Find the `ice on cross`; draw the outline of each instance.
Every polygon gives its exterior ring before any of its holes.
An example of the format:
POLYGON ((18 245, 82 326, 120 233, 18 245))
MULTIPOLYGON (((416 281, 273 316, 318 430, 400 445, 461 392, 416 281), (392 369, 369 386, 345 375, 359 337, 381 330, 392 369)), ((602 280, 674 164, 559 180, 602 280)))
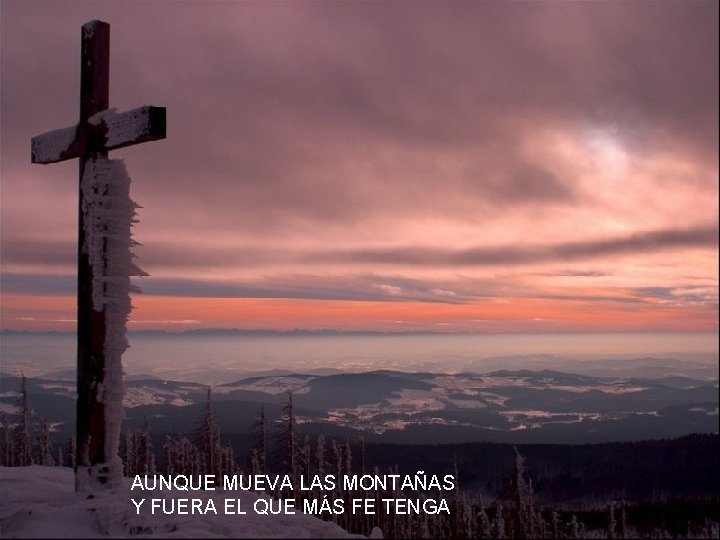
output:
MULTIPOLYGON (((117 453, 106 450, 118 448, 122 421, 124 414, 122 405, 124 392, 122 361, 122 355, 128 347, 126 325, 131 309, 130 292, 135 290, 129 278, 146 274, 135 265, 132 247, 138 244, 132 239, 131 228, 135 221, 137 204, 130 197, 130 180, 123 160, 108 159, 102 155, 87 161, 81 182, 82 202, 82 219, 85 240, 81 251, 87 253, 92 273, 92 299, 93 311, 105 313, 104 360, 104 375, 102 384, 98 389, 97 400, 104 405, 105 427, 105 461, 100 465, 108 470, 108 474, 114 476, 122 472, 122 464, 117 453)), ((94 476, 97 471, 86 471, 79 474, 77 478, 84 479, 94 476)), ((113 484, 119 478, 109 478, 113 484)))
MULTIPOLYGON (((145 106, 118 114, 114 108, 102 111, 90 117, 88 121, 96 130, 99 145, 104 151, 114 150, 136 144, 165 138, 165 107, 145 106)), ((31 163, 47 164, 58 162, 80 157, 79 148, 78 125, 51 131, 35 137, 31 140, 31 163)))
POLYGON ((129 196, 130 180, 122 160, 107 159, 109 151, 136 144, 165 138, 166 113, 163 107, 145 106, 121 113, 109 108, 109 49, 110 25, 101 21, 92 21, 82 26, 80 119, 76 125, 48 132, 33 138, 31 144, 32 162, 45 164, 79 158, 79 224, 77 333, 77 445, 76 490, 91 490, 97 486, 117 484, 121 480, 122 466, 118 453, 120 427, 123 416, 122 401, 124 392, 121 356, 127 348, 126 325, 130 310, 131 275, 144 275, 133 262, 131 227, 135 220, 136 205, 129 196))

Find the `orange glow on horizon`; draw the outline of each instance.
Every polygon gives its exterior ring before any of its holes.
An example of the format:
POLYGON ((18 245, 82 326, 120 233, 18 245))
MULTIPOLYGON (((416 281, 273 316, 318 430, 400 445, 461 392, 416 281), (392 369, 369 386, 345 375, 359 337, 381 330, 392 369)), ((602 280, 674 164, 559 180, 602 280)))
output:
MULTIPOLYGON (((657 303, 626 303, 608 300, 522 298, 482 299, 462 304, 450 304, 410 301, 383 302, 365 301, 236 298, 203 298, 138 295, 133 297, 134 308, 129 325, 129 329, 157 329, 179 331, 197 328, 234 328, 274 330, 313 329, 403 331, 416 330, 446 332, 451 331, 499 332, 654 331, 718 331, 717 310, 705 305, 676 305, 657 303)), ((75 298, 71 296, 39 296, 3 295, 3 329, 71 331, 75 329, 75 298)))

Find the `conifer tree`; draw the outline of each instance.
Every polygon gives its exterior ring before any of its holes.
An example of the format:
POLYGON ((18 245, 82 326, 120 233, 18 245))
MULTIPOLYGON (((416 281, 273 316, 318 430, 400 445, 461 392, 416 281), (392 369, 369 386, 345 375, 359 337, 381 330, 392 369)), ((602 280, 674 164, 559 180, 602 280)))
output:
POLYGON ((553 510, 551 518, 551 530, 553 538, 560 538, 560 527, 559 514, 553 510))
POLYGON ((297 475, 297 459, 296 422, 293 404, 293 396, 291 392, 288 392, 286 401, 282 408, 281 427, 281 444, 283 448, 283 465, 285 473, 290 475, 294 482, 297 475))
POLYGON ((51 454, 50 443, 50 429, 46 418, 43 418, 41 422, 38 437, 38 464, 44 466, 53 466, 54 462, 51 454))
POLYGON ((360 474, 365 476, 366 466, 366 462, 365 464, 366 456, 366 452, 364 440, 364 437, 360 436, 359 439, 359 458, 360 474))
POLYGON ((76 441, 75 436, 68 437, 66 455, 67 453, 68 466, 74 469, 77 463, 76 458, 76 441))
POLYGON ((303 441, 302 445, 299 452, 300 456, 300 474, 309 479, 312 474, 311 470, 312 464, 311 465, 312 455, 311 450, 310 439, 308 435, 305 435, 303 441))
POLYGON ((342 454, 342 450, 339 444, 333 438, 331 441, 331 451, 334 459, 335 465, 335 472, 336 478, 341 478, 343 471, 342 469, 343 465, 342 454))
POLYGON ((144 420, 143 428, 139 431, 138 436, 137 445, 138 467, 141 471, 137 474, 153 474, 156 472, 155 461, 155 456, 152 447, 152 439, 147 417, 144 420))
POLYGON ((267 459, 267 443, 266 420, 264 406, 261 405, 255 421, 254 428, 255 436, 254 447, 252 451, 252 458, 255 463, 250 466, 254 474, 262 474, 266 473, 267 459))
POLYGON ((220 449, 218 463, 218 467, 215 474, 220 478, 225 475, 230 475, 235 474, 237 467, 235 461, 233 448, 229 445, 223 445, 220 449))
POLYGON ((323 434, 319 434, 317 440, 315 453, 316 467, 317 474, 321 476, 325 474, 325 438, 323 434))
POLYGON ((344 445, 343 453, 344 467, 344 474, 351 475, 352 473, 352 454, 350 442, 346 441, 344 445))
POLYGON ((19 401, 19 420, 15 427, 13 436, 14 456, 15 464, 19 466, 27 466, 33 464, 31 435, 31 410, 29 394, 28 395, 26 377, 22 373, 21 394, 19 401))
POLYGON ((576 539, 581 538, 581 533, 580 524, 578 523, 576 515, 573 514, 570 525, 570 534, 571 538, 576 539))
POLYGON ((219 426, 216 418, 213 412, 211 400, 211 389, 208 388, 207 399, 205 404, 201 421, 195 433, 195 445, 197 448, 200 460, 200 469, 203 473, 210 474, 218 474, 219 464, 221 450, 219 426))
POLYGON ((491 525, 484 505, 482 501, 481 502, 480 510, 477 517, 478 521, 478 534, 480 538, 489 538, 491 534, 491 525))
POLYGON ((3 411, 0 411, 0 422, 2 431, 1 438, 2 447, 0 455, 1 465, 6 466, 10 466, 14 465, 12 456, 13 450, 11 440, 9 423, 7 414, 3 411))
POLYGON ((503 539, 506 537, 505 532, 505 523, 503 515, 503 509, 502 505, 500 501, 498 501, 496 507, 496 513, 495 518, 493 522, 493 538, 498 539, 503 539))
POLYGON ((515 468, 512 486, 513 490, 515 507, 513 528, 515 529, 513 533, 516 538, 533 538, 537 536, 537 518, 535 514, 531 485, 524 479, 524 459, 515 448, 516 457, 515 462, 515 468))
POLYGON ((130 477, 136 474, 136 464, 137 460, 134 435, 132 430, 128 429, 125 434, 125 455, 124 464, 125 476, 130 477))
POLYGON ((608 517, 607 538, 612 539, 616 538, 616 529, 617 525, 615 517, 615 502, 611 501, 608 506, 608 517))
POLYGON ((163 446, 165 457, 166 468, 167 474, 183 474, 188 475, 197 473, 197 452, 192 443, 185 435, 173 435, 167 436, 163 446))

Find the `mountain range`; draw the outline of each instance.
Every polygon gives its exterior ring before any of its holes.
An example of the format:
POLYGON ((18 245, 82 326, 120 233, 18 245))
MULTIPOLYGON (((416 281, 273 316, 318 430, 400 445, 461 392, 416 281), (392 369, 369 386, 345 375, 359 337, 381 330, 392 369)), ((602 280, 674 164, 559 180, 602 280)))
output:
MULTIPOLYGON (((529 443, 588 443, 667 438, 700 432, 718 433, 718 380, 675 376, 657 378, 590 376, 550 370, 502 370, 483 373, 468 372, 451 374, 381 370, 361 373, 266 373, 211 387, 200 383, 170 381, 145 375, 126 378, 126 425, 134 429, 147 420, 154 434, 193 431, 209 392, 223 434, 247 435, 261 406, 271 424, 281 417, 281 408, 292 392, 299 432, 341 438, 363 437, 367 442, 417 444, 478 442, 529 443)), ((74 429, 75 399, 75 381, 70 373, 27 380, 34 414, 48 419, 59 437, 70 436, 74 429)), ((0 380, 0 409, 13 416, 19 393, 20 377, 4 374, 0 380)))

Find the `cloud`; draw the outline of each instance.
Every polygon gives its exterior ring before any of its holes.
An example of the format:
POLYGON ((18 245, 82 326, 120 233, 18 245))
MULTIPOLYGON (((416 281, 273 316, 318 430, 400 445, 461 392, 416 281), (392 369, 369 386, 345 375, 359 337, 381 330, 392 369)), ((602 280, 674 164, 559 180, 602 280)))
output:
MULTIPOLYGON (((2 71, 0 150, 3 289, 38 294, 73 290, 75 280, 39 274, 72 274, 77 260, 77 163, 42 166, 29 164, 29 138, 42 132, 74 124, 77 116, 79 27, 95 17, 111 22, 111 105, 123 111, 146 103, 168 107, 168 139, 112 152, 125 160, 133 179, 132 195, 142 206, 136 231, 140 266, 156 276, 140 282, 149 295, 404 301, 463 304, 476 297, 518 294, 572 298, 576 291, 556 290, 576 278, 617 291, 617 301, 661 299, 628 292, 637 285, 686 288, 683 275, 693 271, 709 285, 717 284, 718 2, 340 2, 336 3, 186 2, 4 2, 0 23, 2 71), (662 253, 667 265, 654 264, 662 253)), ((151 320, 184 320, 185 316, 161 314, 151 320)))
MULTIPOLYGON (((140 265, 147 268, 169 268, 200 269, 243 266, 247 268, 268 267, 296 264, 319 266, 341 264, 356 264, 374 266, 400 265, 412 267, 455 267, 535 264, 562 261, 581 261, 629 255, 670 252, 696 248, 713 249, 718 246, 718 227, 714 225, 683 229, 653 231, 593 240, 542 244, 507 245, 496 247, 480 247, 456 249, 417 245, 388 248, 329 249, 321 250, 279 249, 258 247, 241 249, 233 248, 183 246, 177 243, 156 245, 142 257, 140 265)), ((29 241, 9 242, 3 246, 4 265, 30 264, 53 266, 70 264, 73 247, 64 242, 29 241)), ((392 295, 399 295, 405 290, 393 284, 373 283, 372 287, 392 295)), ((553 273, 553 275, 596 277, 604 274, 590 271, 553 273)), ((22 282, 23 276, 13 276, 10 280, 16 283, 22 282)))
POLYGON ((494 248, 444 249, 429 247, 413 246, 388 249, 364 249, 319 253, 315 253, 308 257, 308 261, 331 263, 359 263, 383 265, 436 266, 460 266, 504 265, 529 264, 547 262, 584 260, 622 255, 669 251, 690 248, 715 248, 718 244, 718 232, 717 225, 684 230, 666 230, 632 234, 622 237, 580 242, 570 242, 542 245, 506 246, 494 248))
POLYGON ((113 97, 129 107, 150 101, 169 108, 169 140, 124 151, 138 176, 149 180, 139 188, 149 208, 182 213, 185 223, 225 229, 240 226, 257 232, 292 228, 297 220, 350 226, 389 211, 398 216, 419 212, 468 218, 480 210, 487 215, 517 205, 565 205, 577 202, 576 179, 526 148, 550 126, 571 132, 593 125, 613 127, 635 151, 644 152, 659 145, 695 151, 716 163, 717 131, 717 6, 712 2, 634 4, 597 3, 587 4, 424 3, 420 6, 345 3, 333 7, 308 3, 278 5, 219 3, 209 9, 191 1, 173 6, 171 18, 165 5, 116 4, 90 7, 71 2, 48 4, 8 2, 3 16, 3 167, 18 174, 29 169, 16 162, 27 159, 27 135, 73 122, 73 115, 56 107, 74 108, 78 23, 85 15, 106 16, 113 24, 113 97), (30 95, 36 107, 19 106, 30 95), (39 9, 45 13, 41 29, 37 27, 39 9), (51 101, 47 83, 53 80, 51 101))

